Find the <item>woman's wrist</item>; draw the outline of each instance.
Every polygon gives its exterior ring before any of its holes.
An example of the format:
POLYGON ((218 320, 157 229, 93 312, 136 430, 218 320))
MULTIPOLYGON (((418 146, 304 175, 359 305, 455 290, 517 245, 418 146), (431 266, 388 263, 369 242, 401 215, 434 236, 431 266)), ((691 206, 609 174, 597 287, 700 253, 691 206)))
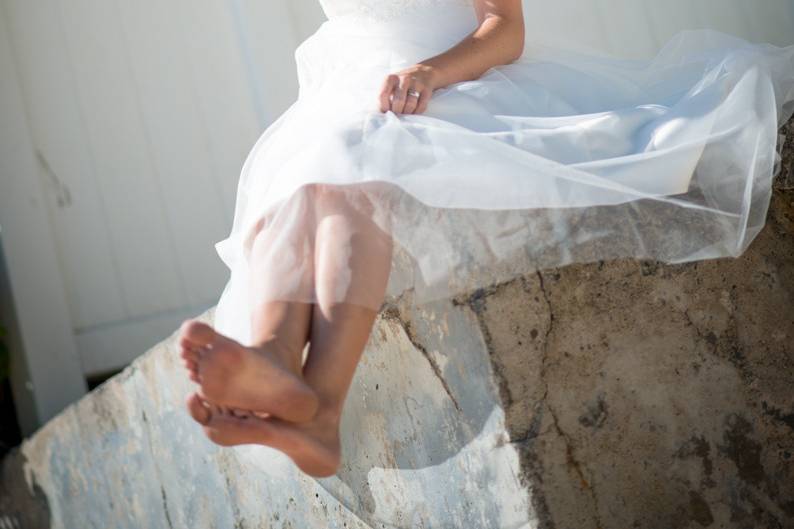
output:
POLYGON ((489 18, 474 31, 454 46, 440 54, 428 58, 417 64, 430 68, 437 88, 444 87, 454 83, 477 79, 492 67, 508 64, 520 58, 524 47, 525 31, 523 18, 510 19, 494 16, 489 18))
POLYGON ((442 66, 434 63, 432 59, 430 59, 417 63, 417 66, 426 71, 429 77, 433 90, 447 86, 450 83, 442 66))
POLYGON ((414 75, 418 74, 422 79, 424 85, 434 89, 439 88, 447 84, 446 77, 442 68, 431 60, 424 60, 414 64, 407 70, 412 71, 414 75))

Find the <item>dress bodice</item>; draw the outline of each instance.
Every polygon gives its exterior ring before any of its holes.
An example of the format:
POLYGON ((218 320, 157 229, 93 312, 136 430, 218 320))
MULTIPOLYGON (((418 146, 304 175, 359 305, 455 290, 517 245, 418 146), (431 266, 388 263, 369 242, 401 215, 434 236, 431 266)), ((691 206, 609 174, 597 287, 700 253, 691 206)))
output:
POLYGON ((326 15, 329 19, 343 15, 358 15, 369 18, 385 21, 393 19, 407 12, 419 10, 425 7, 448 7, 473 6, 474 0, 319 0, 326 15))

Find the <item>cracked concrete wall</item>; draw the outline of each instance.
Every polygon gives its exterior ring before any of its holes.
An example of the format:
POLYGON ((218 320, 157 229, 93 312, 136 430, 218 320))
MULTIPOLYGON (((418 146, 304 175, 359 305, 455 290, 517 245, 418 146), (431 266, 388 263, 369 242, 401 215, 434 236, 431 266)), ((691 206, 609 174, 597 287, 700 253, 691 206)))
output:
POLYGON ((791 391, 794 372, 794 192, 776 192, 766 227, 744 257, 672 266, 624 260, 545 271, 489 290, 470 304, 490 340, 487 344, 500 378, 509 431, 522 450, 522 471, 525 479, 537 486, 532 500, 544 527, 587 528, 794 528, 794 395, 791 391))
POLYGON ((380 314, 352 388, 343 419, 344 464, 337 477, 315 480, 300 475, 282 454, 264 447, 217 448, 207 441, 181 408, 189 387, 177 360, 173 336, 47 425, 4 462, 0 486, 0 527, 131 528, 491 527, 558 529, 794 528, 794 310, 794 192, 789 188, 792 153, 786 152, 765 228, 742 257, 668 266, 650 261, 618 260, 546 270, 450 300, 415 307, 409 296, 393 301, 380 314))

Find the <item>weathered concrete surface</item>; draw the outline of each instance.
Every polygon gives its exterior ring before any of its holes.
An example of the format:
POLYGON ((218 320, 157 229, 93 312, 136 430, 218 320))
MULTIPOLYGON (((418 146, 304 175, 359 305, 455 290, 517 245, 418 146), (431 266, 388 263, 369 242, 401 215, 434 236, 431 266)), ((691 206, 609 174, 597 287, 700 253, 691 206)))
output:
POLYGON ((779 148, 781 156, 780 172, 777 176, 774 182, 774 187, 778 189, 794 189, 794 119, 792 119, 780 130, 781 139, 779 143, 779 148))
MULTIPOLYGON (((179 362, 174 336, 135 362, 131 367, 64 412, 35 435, 7 462, 4 482, 15 498, 0 504, 10 518, 20 520, 21 527, 50 527, 40 520, 49 520, 53 528, 182 528, 471 527, 534 527, 530 490, 522 486, 520 452, 509 440, 485 346, 472 311, 446 303, 419 314, 397 308, 384 311, 372 336, 349 397, 343 420, 345 465, 337 477, 315 481, 302 476, 280 452, 257 446, 221 450, 208 442, 183 409, 183 401, 191 388, 179 362)), ((202 317, 211 322, 211 312, 202 317)))
POLYGON ((545 528, 794 528, 794 258, 794 193, 776 193, 767 227, 742 259, 716 260, 681 266, 656 266, 652 263, 614 262, 600 266, 573 266, 497 287, 469 304, 478 315, 501 380, 510 438, 522 449, 522 477, 535 486, 532 502, 545 528))
POLYGON ((349 397, 343 423, 345 465, 337 477, 319 480, 304 478, 281 454, 264 447, 221 449, 210 444, 183 411, 182 402, 190 387, 179 366, 173 336, 46 426, 4 462, 0 484, 0 528, 147 528, 492 527, 564 529, 794 528, 794 194, 782 184, 776 189, 765 228, 742 257, 673 266, 624 260, 547 270, 461 298, 415 308, 408 297, 389 305, 380 315, 349 397))

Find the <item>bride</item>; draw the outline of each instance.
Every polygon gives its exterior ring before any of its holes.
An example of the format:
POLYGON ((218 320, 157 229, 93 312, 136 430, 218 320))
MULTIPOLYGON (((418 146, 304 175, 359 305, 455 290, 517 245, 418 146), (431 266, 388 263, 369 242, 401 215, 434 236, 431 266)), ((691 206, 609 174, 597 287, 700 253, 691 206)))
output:
POLYGON ((402 295, 416 303, 452 296, 544 268, 625 257, 676 263, 741 255, 764 225, 777 158, 777 128, 794 112, 794 49, 752 44, 714 31, 681 32, 651 61, 626 61, 535 47, 524 53, 524 22, 521 0, 320 0, 329 19, 295 51, 300 89, 298 100, 259 137, 241 171, 233 229, 215 248, 232 273, 216 309, 214 327, 191 319, 182 325, 180 344, 185 365, 198 390, 188 400, 188 411, 218 445, 261 444, 281 450, 310 476, 332 476, 340 466, 340 419, 348 389, 382 303, 402 295))

